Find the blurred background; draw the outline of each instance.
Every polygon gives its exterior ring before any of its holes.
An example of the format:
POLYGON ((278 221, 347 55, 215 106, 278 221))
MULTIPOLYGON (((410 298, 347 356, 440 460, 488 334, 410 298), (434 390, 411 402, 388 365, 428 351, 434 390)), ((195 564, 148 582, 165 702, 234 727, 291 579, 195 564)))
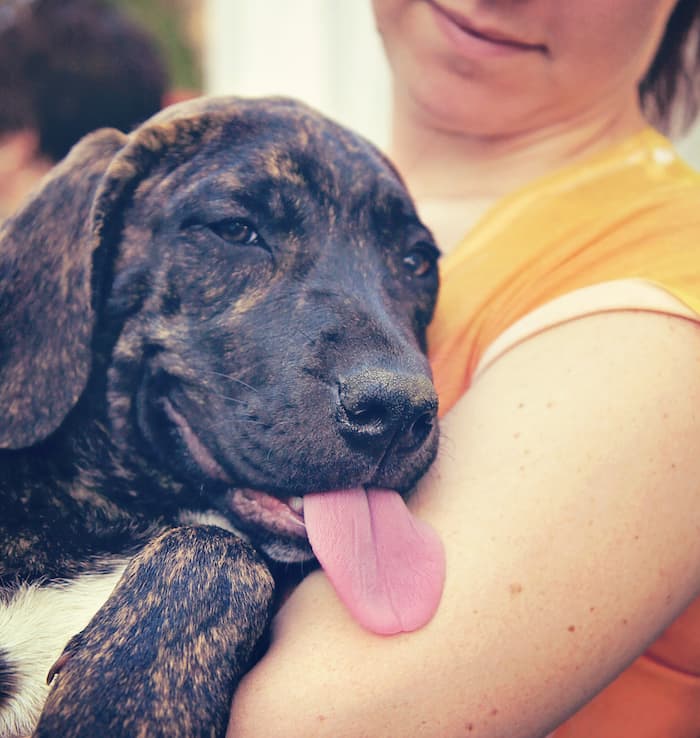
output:
MULTIPOLYGON (((39 106, 53 111, 65 103, 56 93, 66 87, 65 79, 78 81, 89 71, 93 76, 83 95, 93 101, 102 94, 105 108, 118 99, 124 108, 128 97, 132 99, 135 117, 162 88, 160 105, 202 93, 246 95, 289 95, 304 100, 337 120, 361 132, 383 148, 387 143, 389 126, 389 76, 371 14, 370 0, 98 0, 0 0, 0 135, 26 124, 39 106), (104 38, 97 49, 90 49, 88 35, 97 26, 94 19, 84 28, 84 37, 58 34, 60 23, 51 14, 65 16, 73 3, 90 2, 108 6, 144 32, 162 60, 162 71, 149 58, 149 53, 127 36, 109 37, 110 30, 117 22, 113 19, 99 21, 104 38), (22 18, 26 25, 41 25, 43 17, 46 28, 40 33, 35 30, 31 42, 12 30, 22 18), (52 55, 63 55, 60 69, 49 79, 39 79, 48 62, 53 63, 52 55), (33 44, 33 48, 20 69, 18 47, 33 44), (34 87, 37 101, 18 94, 18 89, 34 87)), ((682 154, 700 169, 700 125, 678 144, 682 154)), ((0 159, 0 190, 5 173, 0 159)), ((76 99, 72 104, 75 109, 82 103, 76 99)), ((128 121, 112 125, 128 127, 128 121)), ((46 125, 57 127, 52 118, 46 125)))
POLYGON ((216 0, 206 0, 203 7, 203 67, 205 88, 212 93, 236 92, 243 95, 284 94, 303 99, 332 117, 359 131, 381 146, 388 140, 389 78, 379 39, 374 27, 369 0, 216 0))

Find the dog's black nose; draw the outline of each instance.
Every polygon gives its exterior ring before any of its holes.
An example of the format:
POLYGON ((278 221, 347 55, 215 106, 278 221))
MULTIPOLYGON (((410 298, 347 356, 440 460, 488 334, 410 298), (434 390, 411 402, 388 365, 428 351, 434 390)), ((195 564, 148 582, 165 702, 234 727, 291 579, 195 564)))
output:
POLYGON ((438 399, 431 381, 424 374, 402 374, 380 369, 370 369, 361 371, 343 378, 339 385, 339 411, 338 416, 341 432, 349 442, 376 450, 377 454, 382 453, 391 443, 395 443, 398 450, 408 452, 418 449, 430 435, 436 420, 438 399))

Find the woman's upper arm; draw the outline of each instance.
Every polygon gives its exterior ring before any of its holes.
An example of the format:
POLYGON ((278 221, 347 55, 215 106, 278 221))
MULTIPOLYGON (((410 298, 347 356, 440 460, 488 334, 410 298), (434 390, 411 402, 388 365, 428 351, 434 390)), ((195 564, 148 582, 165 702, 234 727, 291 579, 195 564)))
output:
POLYGON ((412 504, 417 512, 437 529, 445 543, 448 571, 442 603, 431 624, 413 634, 382 638, 365 633, 348 617, 322 574, 316 573, 303 582, 277 617, 271 650, 241 685, 235 700, 229 736, 274 738, 435 736, 532 737, 546 733, 619 672, 700 592, 700 325, 684 318, 649 312, 623 310, 573 319, 519 341, 492 361, 444 422, 440 455, 412 504))

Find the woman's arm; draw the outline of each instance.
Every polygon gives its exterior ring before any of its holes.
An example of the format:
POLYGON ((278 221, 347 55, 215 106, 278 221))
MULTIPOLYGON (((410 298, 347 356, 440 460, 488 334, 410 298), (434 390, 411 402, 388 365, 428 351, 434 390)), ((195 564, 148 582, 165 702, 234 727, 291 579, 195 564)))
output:
POLYGON ((347 616, 322 574, 314 574, 301 585, 277 617, 271 650, 241 685, 235 699, 229 736, 271 738, 439 736, 531 737, 544 735, 615 676, 700 592, 700 326, 684 318, 639 311, 621 311, 573 319, 518 342, 489 365, 444 422, 441 454, 412 506, 440 532, 446 547, 448 574, 442 603, 432 623, 416 633, 381 639, 362 630, 347 616))

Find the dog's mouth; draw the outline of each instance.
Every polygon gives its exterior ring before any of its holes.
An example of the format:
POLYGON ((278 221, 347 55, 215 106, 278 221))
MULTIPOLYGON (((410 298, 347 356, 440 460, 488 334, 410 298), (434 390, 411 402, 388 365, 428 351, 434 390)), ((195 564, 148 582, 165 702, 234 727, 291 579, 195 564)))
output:
POLYGON ((225 495, 227 506, 239 520, 244 522, 248 526, 258 527, 277 535, 287 538, 308 540, 303 512, 304 502, 302 496, 292 496, 285 499, 281 499, 264 492, 247 488, 241 488, 237 487, 229 490, 225 495))
POLYGON ((430 527, 410 514, 401 496, 394 490, 359 487, 345 489, 310 492, 303 495, 280 498, 265 492, 235 485, 193 430, 183 414, 165 397, 162 406, 167 417, 177 429, 192 458, 206 475, 229 486, 224 495, 226 517, 233 516, 243 533, 249 533, 271 557, 289 561, 311 558, 311 550, 328 576, 337 594, 357 621, 372 632, 386 634, 416 630, 431 619, 441 598, 445 567, 444 554, 441 541, 430 527), (274 554, 284 550, 283 557, 274 554))
POLYGON ((173 406, 169 399, 163 397, 162 406, 165 414, 178 431, 192 459, 207 477, 226 484, 228 488, 224 496, 225 513, 233 513, 237 525, 246 533, 253 533, 259 530, 300 543, 308 541, 303 515, 303 498, 299 496, 280 498, 265 492, 237 486, 194 431, 183 414, 173 406))

